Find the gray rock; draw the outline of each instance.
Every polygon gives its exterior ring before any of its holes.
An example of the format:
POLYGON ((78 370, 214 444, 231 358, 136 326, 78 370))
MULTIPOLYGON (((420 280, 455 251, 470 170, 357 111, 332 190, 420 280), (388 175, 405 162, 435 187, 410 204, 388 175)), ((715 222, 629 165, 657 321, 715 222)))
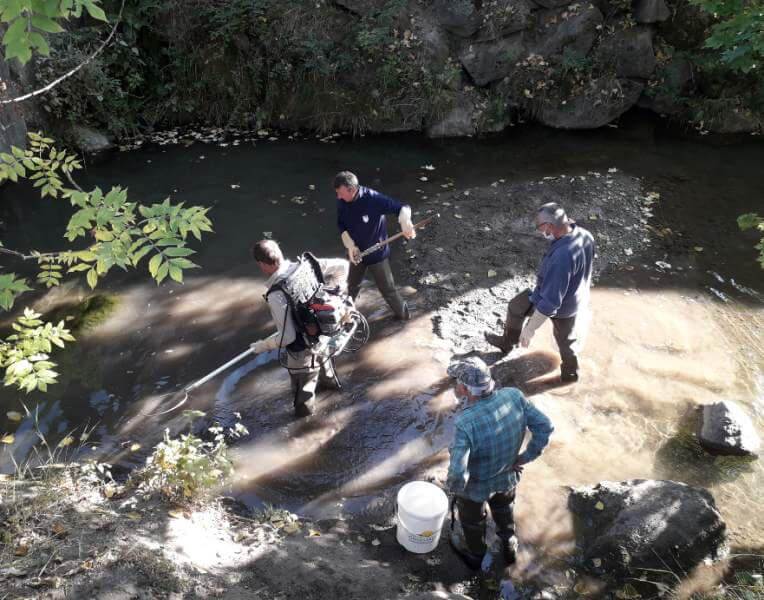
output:
POLYGON ((472 600, 471 597, 456 593, 437 591, 430 592, 416 592, 400 596, 400 600, 472 600))
POLYGON ((472 0, 436 0, 433 6, 433 10, 436 21, 448 31, 453 34, 460 37, 470 37, 479 29, 483 22, 482 16, 477 11, 472 0))
POLYGON ((666 21, 671 16, 671 12, 666 4, 665 0, 634 0, 632 4, 632 13, 637 23, 648 24, 656 23, 666 21))
POLYGON ((523 33, 518 33, 494 42, 476 42, 469 45, 460 53, 459 58, 462 64, 472 78, 476 85, 483 86, 507 76, 515 67, 516 62, 526 54, 526 50, 523 40, 523 33))
POLYGON ((77 148, 83 152, 88 153, 99 153, 111 149, 113 145, 112 141, 104 134, 96 130, 86 126, 74 125, 70 129, 68 135, 77 148))
POLYGON ((334 0, 334 3, 357 15, 364 16, 373 12, 374 12, 383 6, 383 0, 334 0))
POLYGON ((602 482, 596 485, 572 489, 568 501, 569 507, 576 517, 577 544, 582 548, 585 568, 598 575, 606 575, 617 579, 638 573, 640 569, 669 569, 678 574, 686 573, 706 558, 718 558, 723 552, 725 525, 711 495, 708 491, 672 481, 638 480, 621 482, 602 482))
POLYGON ((482 23, 476 38, 481 41, 495 40, 510 34, 527 29, 534 23, 531 14, 531 6, 527 0, 496 0, 498 1, 485 4, 480 12, 482 23))
POLYGON ((654 71, 656 66, 656 60, 653 48, 653 32, 649 27, 640 26, 618 31, 614 34, 603 39, 595 54, 595 60, 601 64, 613 68, 617 77, 626 78, 635 78, 648 79, 654 71))
POLYGON ((613 78, 603 78, 592 81, 587 89, 577 96, 567 99, 565 104, 545 102, 535 109, 537 120, 546 125, 557 128, 566 129, 593 129, 603 126, 617 118, 636 104, 644 87, 643 84, 626 79, 621 80, 613 78))
POLYGON ((581 5, 576 10, 558 9, 537 11, 537 24, 532 37, 527 43, 529 52, 546 57, 562 54, 566 49, 580 56, 586 56, 593 46, 598 34, 597 26, 602 24, 603 20, 602 13, 591 4, 581 5))
POLYGON ((448 42, 448 35, 441 27, 429 19, 422 19, 419 30, 418 35, 422 42, 424 51, 428 59, 428 65, 436 67, 445 63, 450 54, 450 50, 448 42))
POLYGON ((703 447, 716 454, 721 454, 747 456, 758 456, 761 444, 760 439, 750 418, 737 403, 724 400, 711 405, 703 405, 703 418, 698 434, 698 441, 703 447))
POLYGON ((427 127, 427 135, 432 138, 455 137, 461 137, 475 134, 477 130, 476 122, 478 114, 474 101, 469 94, 462 92, 451 93, 451 109, 440 119, 434 122, 427 127))
MULTIPOLYGON (((8 104, 6 105, 0 105, 0 151, 6 153, 10 152, 11 145, 21 148, 26 148, 26 142, 27 128, 20 104, 8 104)), ((17 86, 11 83, 8 65, 4 60, 0 60, 0 84, 5 86, 4 92, 0 93, 0 97, 6 98, 15 97, 20 93, 17 86)))
POLYGON ((690 92, 693 82, 693 74, 692 65, 687 59, 675 57, 657 68, 653 78, 658 84, 645 89, 638 101, 638 106, 662 115, 678 115, 686 111, 686 102, 683 98, 690 92))

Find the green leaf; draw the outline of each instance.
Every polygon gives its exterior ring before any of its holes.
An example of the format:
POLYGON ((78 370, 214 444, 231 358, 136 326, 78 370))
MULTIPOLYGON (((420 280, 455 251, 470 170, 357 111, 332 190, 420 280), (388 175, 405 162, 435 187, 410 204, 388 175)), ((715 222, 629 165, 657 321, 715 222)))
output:
POLYGON ((98 280, 98 275, 96 270, 94 269, 89 270, 87 276, 87 281, 92 290, 96 287, 98 280))
POLYGON ((181 269, 174 265, 169 265, 169 274, 171 278, 175 281, 179 283, 183 283, 183 273, 181 269))
POLYGON ((165 255, 171 257, 185 257, 191 255, 195 253, 195 251, 189 248, 183 247, 173 247, 171 248, 167 248, 164 252, 165 255))
POLYGON ((90 16, 93 18, 101 21, 108 22, 107 18, 104 11, 98 6, 97 6, 93 0, 83 0, 83 4, 90 16))
POLYGON ((60 33, 65 30, 54 20, 38 13, 39 14, 33 14, 31 18, 31 24, 36 28, 49 33, 60 33))
POLYGON ((157 283, 161 283, 167 276, 169 271, 169 265, 166 261, 157 269, 156 277, 157 283))
POLYGON ((163 258, 161 253, 153 256, 149 262, 148 268, 150 273, 152 277, 157 278, 157 272, 159 268, 163 258))

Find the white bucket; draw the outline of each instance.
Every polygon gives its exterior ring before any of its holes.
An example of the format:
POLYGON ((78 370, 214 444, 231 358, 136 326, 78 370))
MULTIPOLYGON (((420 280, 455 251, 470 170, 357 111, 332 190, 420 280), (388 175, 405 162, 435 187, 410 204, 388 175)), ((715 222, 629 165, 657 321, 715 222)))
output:
POLYGON ((448 510, 448 499, 445 493, 438 487, 430 483, 422 481, 414 481, 403 486, 399 491, 397 497, 398 517, 397 532, 396 536, 399 543, 408 550, 415 553, 428 553, 437 547, 443 523, 448 510))

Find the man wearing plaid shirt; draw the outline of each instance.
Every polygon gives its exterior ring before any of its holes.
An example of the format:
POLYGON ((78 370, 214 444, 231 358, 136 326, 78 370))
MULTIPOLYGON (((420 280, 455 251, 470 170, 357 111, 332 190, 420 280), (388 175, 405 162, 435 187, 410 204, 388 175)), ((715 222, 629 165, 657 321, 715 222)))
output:
POLYGON ((486 519, 485 502, 489 504, 507 565, 514 562, 517 545, 513 515, 515 489, 523 466, 539 456, 548 443, 553 428, 549 418, 536 408, 515 388, 496 389, 488 366, 479 358, 471 357, 448 367, 448 374, 456 379, 455 395, 465 401, 465 406, 455 418, 455 438, 450 448, 450 461, 447 483, 449 491, 454 495, 460 523, 464 534, 463 539, 452 534, 451 541, 454 548, 472 568, 478 568, 486 551, 485 537, 486 519), (520 452, 527 428, 532 436, 524 451, 520 452))

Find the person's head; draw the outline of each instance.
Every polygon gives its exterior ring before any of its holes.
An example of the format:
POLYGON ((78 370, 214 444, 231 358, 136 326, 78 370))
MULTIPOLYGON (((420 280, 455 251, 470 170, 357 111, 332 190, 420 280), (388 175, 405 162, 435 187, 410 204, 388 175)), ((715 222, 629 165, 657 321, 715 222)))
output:
POLYGON ((559 238, 567 234, 570 230, 570 221, 564 209, 557 203, 552 202, 542 205, 537 211, 535 221, 536 228, 545 238, 550 240, 559 238))
POLYGON ((359 185, 357 176, 351 172, 347 171, 341 171, 334 178, 334 188, 338 199, 348 202, 352 202, 355 198, 359 185))
POLYGON ((252 245, 252 256, 260 269, 265 275, 270 275, 277 271, 284 259, 283 254, 278 244, 274 240, 263 239, 252 245))
POLYGON ((465 400, 469 403, 491 395, 494 390, 495 384, 490 372, 489 368, 484 361, 477 357, 470 357, 464 360, 453 363, 448 367, 448 375, 456 379, 456 383, 454 391, 457 397, 465 400))

